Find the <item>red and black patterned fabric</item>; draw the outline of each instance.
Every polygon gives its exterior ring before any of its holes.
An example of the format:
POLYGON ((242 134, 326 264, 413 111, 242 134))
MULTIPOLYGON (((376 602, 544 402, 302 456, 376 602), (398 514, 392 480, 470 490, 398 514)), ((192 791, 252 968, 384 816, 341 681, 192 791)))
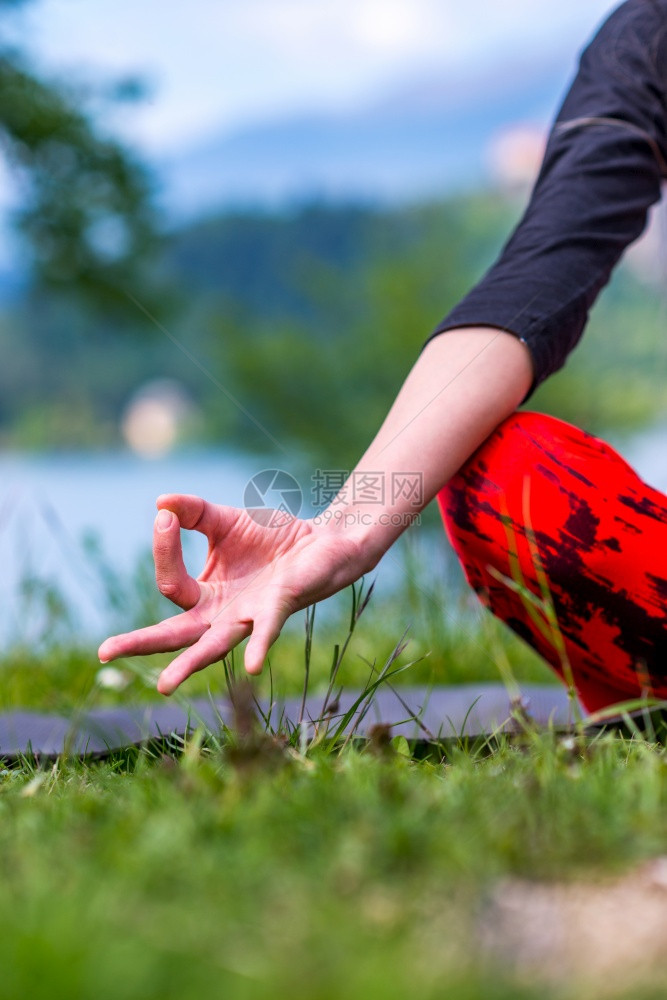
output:
POLYGON ((447 532, 470 583, 484 604, 542 655, 565 681, 570 670, 581 702, 591 711, 645 694, 667 698, 667 497, 641 480, 627 462, 605 442, 559 419, 523 410, 512 415, 487 439, 437 497, 447 532))

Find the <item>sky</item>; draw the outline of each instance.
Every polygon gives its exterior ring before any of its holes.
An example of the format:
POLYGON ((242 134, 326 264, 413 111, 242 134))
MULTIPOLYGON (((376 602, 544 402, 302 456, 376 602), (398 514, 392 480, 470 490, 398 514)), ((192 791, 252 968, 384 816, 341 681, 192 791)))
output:
POLYGON ((47 70, 80 78, 140 74, 149 84, 148 97, 141 105, 113 113, 109 125, 149 155, 164 155, 193 143, 210 132, 307 112, 334 112, 371 104, 397 85, 439 73, 467 75, 513 59, 567 53, 574 66, 575 55, 613 5, 606 0, 421 0, 186 0, 35 0, 5 22, 5 33, 10 32, 47 70))

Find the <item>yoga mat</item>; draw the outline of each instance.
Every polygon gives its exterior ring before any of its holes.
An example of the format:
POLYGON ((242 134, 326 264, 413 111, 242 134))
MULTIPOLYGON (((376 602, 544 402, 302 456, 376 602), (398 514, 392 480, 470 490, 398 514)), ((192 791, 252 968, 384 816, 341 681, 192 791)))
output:
MULTIPOLYGON (((224 725, 234 727, 234 709, 229 699, 196 699, 186 704, 172 701, 143 706, 97 709, 68 717, 19 710, 0 714, 0 758, 10 761, 25 753, 52 759, 65 754, 83 757, 102 757, 122 748, 139 745, 148 740, 174 735, 183 736, 202 725, 217 732, 224 725)), ((367 738, 373 726, 384 724, 391 727, 390 734, 423 741, 483 736, 499 730, 510 731, 517 727, 512 715, 513 707, 507 690, 500 684, 475 684, 446 687, 390 687, 384 684, 356 710, 346 728, 347 733, 354 726, 356 735, 367 738)), ((521 703, 525 712, 538 726, 565 729, 572 720, 572 708, 565 689, 559 686, 527 685, 521 688, 521 703)), ((329 725, 332 730, 359 698, 361 691, 349 690, 342 692, 323 719, 323 695, 312 695, 307 699, 302 719, 312 737, 315 726, 329 725)), ((297 726, 301 717, 301 698, 280 699, 273 705, 260 701, 259 725, 264 726, 261 714, 267 717, 272 728, 297 726)))

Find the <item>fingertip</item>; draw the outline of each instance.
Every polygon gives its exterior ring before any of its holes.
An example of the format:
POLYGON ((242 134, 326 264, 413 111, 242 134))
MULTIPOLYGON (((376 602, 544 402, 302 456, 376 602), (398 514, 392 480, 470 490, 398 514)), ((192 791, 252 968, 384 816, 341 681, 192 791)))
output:
POLYGON ((109 662, 113 657, 111 653, 107 647, 109 640, 105 640, 100 646, 98 650, 98 658, 100 663, 105 664, 109 662))
POLYGON ((251 676, 259 676, 262 672, 265 658, 265 654, 261 654, 261 658, 255 653, 251 652, 249 656, 247 650, 244 663, 246 673, 251 676))
POLYGON ((170 512, 175 516, 178 516, 176 512, 179 504, 181 502, 182 496, 179 494, 168 493, 170 494, 160 494, 156 500, 156 507, 158 511, 158 517, 160 511, 166 510, 170 512))
POLYGON ((169 676, 169 668, 167 668, 158 676, 157 687, 158 693, 165 696, 170 696, 178 686, 179 682, 174 683, 169 676))
POLYGON ((169 530, 177 519, 174 513, 164 508, 159 509, 159 510, 155 520, 155 526, 159 532, 165 532, 169 530))

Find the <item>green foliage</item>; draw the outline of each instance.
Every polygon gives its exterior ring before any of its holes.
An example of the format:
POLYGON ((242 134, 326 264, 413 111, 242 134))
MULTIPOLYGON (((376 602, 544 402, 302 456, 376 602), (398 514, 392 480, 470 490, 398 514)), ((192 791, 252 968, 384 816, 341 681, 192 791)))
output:
MULTIPOLYGON (((168 377, 179 380, 201 409, 200 435, 208 441, 269 454, 276 446, 256 425, 260 424, 284 447, 325 468, 348 468, 365 448, 433 327, 493 261, 514 221, 517 208, 488 193, 428 205, 382 210, 352 206, 307 205, 282 213, 231 213, 193 225, 168 237, 155 281, 173 291, 157 323, 142 309, 147 300, 140 296, 119 325, 90 315, 75 304, 34 296, 0 317, 0 346, 5 343, 7 362, 0 374, 0 431, 9 443, 34 446, 111 444, 117 439, 119 417, 130 395, 147 380, 168 377)), ((593 311, 589 328, 564 368, 537 391, 528 404, 598 433, 613 427, 635 427, 659 417, 664 409, 663 307, 658 296, 621 269, 593 311)))
POLYGON ((147 283, 146 263, 156 244, 156 220, 150 203, 151 185, 147 171, 127 149, 103 133, 83 108, 83 93, 62 81, 42 79, 31 67, 24 53, 0 44, 0 91, 4 95, 0 109, 0 138, 2 150, 15 175, 20 191, 20 204, 13 219, 30 247, 35 274, 44 287, 72 292, 104 316, 111 309, 127 313, 127 292, 140 295, 158 307, 147 283))
MULTIPOLYGON (((244 314, 232 314, 223 301, 220 318, 213 320, 211 344, 207 354, 241 395, 248 409, 285 445, 303 449, 343 468, 354 462, 382 420, 398 388, 445 308, 463 295, 471 280, 471 268, 489 263, 510 218, 507 207, 490 198, 483 196, 395 211, 341 214, 356 230, 356 239, 341 246, 338 212, 310 208, 283 222, 282 282, 289 280, 292 301, 277 304, 270 322, 263 317, 262 303, 243 302, 244 314), (295 240, 313 216, 320 231, 321 256, 308 260, 295 240)), ((265 442, 245 423, 238 421, 246 445, 267 448, 265 442)), ((186 273, 191 265, 186 258, 179 260, 186 273)), ((227 222, 223 218, 218 225, 223 232, 227 222)))

